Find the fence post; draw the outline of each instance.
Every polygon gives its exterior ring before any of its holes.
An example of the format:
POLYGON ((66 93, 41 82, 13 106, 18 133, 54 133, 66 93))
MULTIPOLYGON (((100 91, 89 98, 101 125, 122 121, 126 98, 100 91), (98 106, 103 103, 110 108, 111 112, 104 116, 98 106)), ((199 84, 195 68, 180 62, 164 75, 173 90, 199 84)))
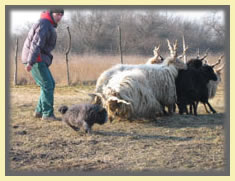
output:
POLYGON ((67 26, 67 30, 69 35, 69 38, 68 47, 66 51, 66 60, 67 74, 67 81, 68 87, 70 84, 70 80, 69 71, 69 67, 68 60, 69 62, 68 58, 68 55, 70 51, 71 47, 71 36, 69 28, 69 26, 67 26))
POLYGON ((16 43, 15 56, 15 60, 14 58, 15 62, 15 66, 14 77, 14 84, 16 87, 17 83, 17 62, 18 48, 18 38, 16 39, 16 43))
POLYGON ((122 43, 121 34, 121 30, 120 26, 118 26, 119 34, 119 47, 121 58, 121 64, 123 64, 123 60, 122 49, 122 43))

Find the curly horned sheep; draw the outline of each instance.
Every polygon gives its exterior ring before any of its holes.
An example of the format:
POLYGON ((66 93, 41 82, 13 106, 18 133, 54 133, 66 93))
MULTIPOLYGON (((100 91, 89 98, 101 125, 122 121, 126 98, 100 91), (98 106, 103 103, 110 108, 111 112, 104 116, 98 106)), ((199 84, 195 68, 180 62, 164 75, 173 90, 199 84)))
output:
MULTIPOLYGON (((103 93, 106 99, 105 106, 108 110, 108 114, 111 115, 131 120, 137 118, 154 118, 158 112, 162 112, 162 107, 158 101, 156 100, 155 95, 153 91, 150 87, 149 81, 143 71, 136 69, 128 70, 121 72, 116 73, 110 80, 108 84, 104 89, 103 93)), ((111 122, 114 117, 109 116, 111 122)))
MULTIPOLYGON (((154 53, 154 57, 150 58, 146 63, 146 64, 131 65, 129 64, 118 64, 112 67, 105 71, 98 77, 95 90, 95 94, 90 94, 88 95, 92 97, 91 102, 97 104, 102 104, 102 100, 101 99, 104 88, 109 82, 112 77, 117 73, 129 70, 138 69, 140 68, 141 69, 147 65, 157 64, 165 66, 166 65, 167 65, 168 60, 165 61, 165 63, 164 63, 164 59, 160 54, 160 44, 157 48, 155 47, 153 51, 154 53)), ((184 48, 183 54, 177 57, 177 59, 181 59, 185 53, 188 48, 186 48, 185 50, 184 48)), ((175 52, 171 52, 172 56, 173 54, 175 52)), ((169 46, 169 42, 167 39, 168 43, 168 47, 169 46)), ((172 49, 171 51, 173 51, 172 49)))
POLYGON ((210 80, 218 81, 217 80, 217 78, 214 72, 212 67, 208 65, 204 65, 203 67, 197 68, 190 67, 186 70, 183 70, 179 71, 178 77, 176 79, 177 100, 177 104, 179 109, 179 113, 182 114, 185 112, 188 114, 187 107, 187 105, 193 106, 194 111, 194 115, 197 115, 197 106, 194 104, 200 101, 204 104, 207 104, 210 108, 210 109, 214 111, 211 105, 209 104, 208 99, 208 88, 207 86, 210 80))
MULTIPOLYGON (((118 72, 121 71, 129 70, 137 68, 143 64, 131 65, 133 64, 118 64, 105 71, 101 74, 97 80, 95 91, 97 93, 102 93, 103 89, 108 83, 111 77, 118 72)), ((148 59, 146 63, 144 64, 158 64, 162 63, 164 59, 160 54, 160 44, 157 48, 156 46, 153 51, 154 55, 152 58, 148 59)), ((91 94, 90 96, 92 96, 91 94)))
POLYGON ((79 105, 74 105, 68 108, 67 106, 61 106, 58 111, 63 115, 63 119, 62 117, 63 122, 64 122, 74 130, 77 131, 81 128, 79 127, 83 127, 86 133, 90 133, 91 131, 92 126, 96 123, 101 125, 107 122, 107 113, 106 109, 101 107, 101 106, 93 104, 77 104, 79 105))
POLYGON ((214 72, 213 68, 220 63, 222 56, 219 58, 218 62, 213 65, 210 65, 206 63, 203 63, 203 60, 207 57, 208 53, 208 49, 207 48, 206 54, 201 58, 200 59, 199 52, 197 57, 192 59, 187 62, 188 68, 187 70, 183 70, 179 71, 179 74, 176 80, 176 84, 177 96, 178 99, 177 102, 179 109, 180 114, 184 114, 182 113, 185 112, 188 114, 187 107, 186 105, 190 104, 190 112, 192 115, 192 106, 194 110, 194 114, 197 115, 197 108, 199 101, 204 104, 206 111, 209 112, 206 107, 207 104, 213 113, 217 113, 216 112, 213 108, 208 101, 209 97, 215 96, 211 94, 215 94, 217 86, 219 81, 220 76, 215 73, 217 72, 214 72))
POLYGON ((175 79, 178 74, 178 70, 188 68, 185 64, 177 58, 177 40, 174 45, 173 49, 168 39, 167 40, 171 55, 170 57, 166 58, 162 64, 144 64, 132 67, 132 69, 120 71, 112 75, 110 79, 101 92, 94 93, 93 95, 99 97, 103 105, 107 110, 110 117, 114 117, 117 116, 121 118, 134 119, 137 117, 146 117, 149 115, 153 115, 157 113, 161 113, 163 110, 163 106, 171 106, 176 103, 176 94, 175 79), (147 113, 142 110, 143 109, 148 112, 147 113), (140 106, 142 109, 139 109, 140 106))

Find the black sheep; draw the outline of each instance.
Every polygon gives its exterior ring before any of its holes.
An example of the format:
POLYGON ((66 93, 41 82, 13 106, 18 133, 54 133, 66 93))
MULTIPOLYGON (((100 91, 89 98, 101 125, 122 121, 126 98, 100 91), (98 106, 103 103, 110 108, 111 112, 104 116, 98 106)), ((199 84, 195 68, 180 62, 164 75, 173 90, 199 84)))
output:
POLYGON ((179 109, 179 113, 181 114, 185 112, 188 113, 186 105, 192 105, 194 110, 194 115, 197 115, 197 108, 195 103, 199 102, 199 101, 206 104, 212 109, 213 109, 211 105, 209 104, 208 99, 208 89, 207 85, 209 82, 209 80, 213 80, 216 81, 217 79, 216 75, 212 67, 207 65, 204 65, 199 68, 196 68, 188 66, 188 70, 180 70, 177 78, 176 79, 177 102, 177 104, 179 109))

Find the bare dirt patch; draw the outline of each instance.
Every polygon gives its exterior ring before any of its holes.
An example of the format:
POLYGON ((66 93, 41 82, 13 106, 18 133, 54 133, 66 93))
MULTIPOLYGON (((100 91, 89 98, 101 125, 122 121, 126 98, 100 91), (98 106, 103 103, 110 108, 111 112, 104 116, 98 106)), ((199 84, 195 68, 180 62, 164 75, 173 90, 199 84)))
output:
MULTIPOLYGON (((197 117, 190 115, 181 115, 175 114, 170 116, 158 117, 156 121, 142 120, 137 120, 132 122, 126 121, 116 121, 101 126, 96 124, 93 128, 93 134, 89 135, 85 135, 82 131, 75 132, 63 123, 58 121, 54 122, 46 122, 32 117, 36 105, 39 94, 39 88, 35 86, 10 87, 10 96, 9 153, 9 169, 13 171, 18 171, 43 172, 47 171, 52 172, 84 171, 89 174, 94 171, 111 172, 117 170, 119 171, 134 172, 150 171, 157 172, 162 170, 167 171, 200 172, 214 171, 223 172, 226 164, 225 155, 225 132, 224 128, 225 116, 223 92, 223 87, 219 88, 217 97, 211 101, 218 114, 207 114, 202 106, 199 107, 199 114, 197 117)), ((95 87, 56 87, 55 98, 55 109, 56 109, 62 104, 70 105, 87 101, 89 100, 87 93, 92 92, 95 87)), ((56 110, 56 115, 60 116, 56 110)))

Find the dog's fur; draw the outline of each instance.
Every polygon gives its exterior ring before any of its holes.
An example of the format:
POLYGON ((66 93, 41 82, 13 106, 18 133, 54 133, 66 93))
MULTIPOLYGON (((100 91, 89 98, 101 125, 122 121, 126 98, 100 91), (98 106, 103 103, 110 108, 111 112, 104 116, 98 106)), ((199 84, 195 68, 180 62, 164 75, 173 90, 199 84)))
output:
POLYGON ((106 123, 108 118, 106 109, 100 106, 101 105, 91 104, 77 104, 79 105, 74 105, 70 107, 64 106, 64 105, 60 107, 58 111, 63 115, 63 121, 73 129, 76 131, 80 129, 80 127, 84 126, 83 127, 86 133, 90 133, 91 131, 92 126, 96 123, 101 125, 105 123, 106 123))

